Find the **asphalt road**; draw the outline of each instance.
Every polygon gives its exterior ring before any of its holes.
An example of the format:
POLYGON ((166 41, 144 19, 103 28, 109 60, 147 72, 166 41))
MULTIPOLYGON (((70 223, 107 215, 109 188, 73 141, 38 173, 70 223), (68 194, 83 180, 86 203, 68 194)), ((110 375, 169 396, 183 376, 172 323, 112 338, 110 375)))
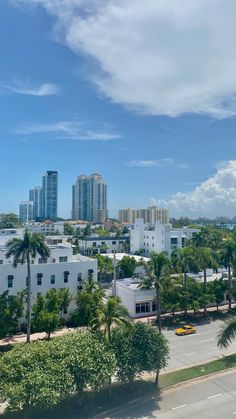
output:
POLYGON ((156 398, 152 397, 140 399, 134 404, 128 407, 118 409, 110 415, 103 416, 103 419, 146 419, 154 418, 161 419, 224 419, 236 418, 236 372, 229 371, 201 381, 190 385, 189 384, 177 389, 164 392, 156 398))
POLYGON ((164 334, 168 339, 170 347, 170 355, 169 364, 166 370, 171 370, 190 366, 191 365, 215 359, 236 351, 236 341, 226 350, 220 350, 217 346, 217 334, 223 322, 218 320, 205 325, 197 326, 197 333, 192 335, 182 336, 176 336, 174 330, 165 330, 164 334))

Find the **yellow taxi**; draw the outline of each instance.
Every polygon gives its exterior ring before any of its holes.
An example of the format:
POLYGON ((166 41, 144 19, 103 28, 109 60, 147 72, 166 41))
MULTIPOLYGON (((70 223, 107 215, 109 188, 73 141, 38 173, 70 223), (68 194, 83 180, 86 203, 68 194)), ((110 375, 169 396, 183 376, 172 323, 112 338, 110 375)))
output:
POLYGON ((175 334, 179 336, 187 335, 196 333, 197 331, 197 329, 196 328, 189 325, 186 325, 180 328, 178 328, 175 330, 175 334))

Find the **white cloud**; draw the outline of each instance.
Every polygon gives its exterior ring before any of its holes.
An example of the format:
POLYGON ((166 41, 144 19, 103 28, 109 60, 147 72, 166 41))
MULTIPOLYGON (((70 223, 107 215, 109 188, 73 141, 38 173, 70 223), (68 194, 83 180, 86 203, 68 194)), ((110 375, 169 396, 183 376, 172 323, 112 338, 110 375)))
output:
POLYGON ((38 124, 34 124, 23 127, 18 129, 16 133, 21 135, 28 136, 36 135, 41 134, 47 135, 47 137, 61 139, 85 140, 92 141, 106 141, 120 139, 121 135, 117 133, 100 131, 100 130, 95 131, 84 129, 84 124, 78 121, 60 121, 55 123, 38 124))
POLYGON ((41 4, 56 20, 54 35, 79 55, 83 54, 97 63, 97 71, 90 76, 98 89, 114 102, 143 113, 154 115, 177 116, 186 113, 206 114, 220 119, 236 115, 236 52, 233 40, 236 38, 236 4, 235 0, 102 0, 15 0, 16 3, 27 6, 41 4))
POLYGON ((59 89, 57 85, 50 83, 45 83, 37 86, 33 86, 31 83, 27 82, 18 81, 13 84, 1 84, 1 88, 11 91, 11 92, 25 95, 38 96, 45 96, 57 94, 59 93, 59 89))
POLYGON ((236 215, 236 160, 230 160, 223 167, 218 169, 215 175, 209 178, 194 189, 193 191, 185 193, 179 192, 172 196, 169 200, 163 201, 158 201, 159 205, 169 206, 171 216, 175 216, 188 215, 194 217, 201 215, 212 217, 219 215, 226 215, 231 216, 236 215))
POLYGON ((174 167, 182 169, 187 169, 189 166, 186 164, 177 163, 174 159, 170 158, 161 158, 163 159, 149 160, 132 160, 127 163, 128 166, 131 167, 142 167, 146 168, 153 167, 158 167, 162 168, 169 167, 174 167))

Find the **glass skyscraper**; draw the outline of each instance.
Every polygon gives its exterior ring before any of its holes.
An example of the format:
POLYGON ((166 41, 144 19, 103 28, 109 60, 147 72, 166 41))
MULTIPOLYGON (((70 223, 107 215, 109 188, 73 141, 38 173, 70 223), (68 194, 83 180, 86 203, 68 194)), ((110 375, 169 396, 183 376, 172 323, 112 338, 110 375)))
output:
POLYGON ((72 218, 75 220, 84 220, 92 222, 103 223, 106 219, 108 214, 107 205, 107 185, 100 174, 95 173, 88 176, 82 175, 78 177, 76 182, 72 189, 72 218))
POLYGON ((43 177, 42 180, 42 218, 47 219, 53 220, 57 218, 58 196, 58 172, 56 171, 47 171, 43 177))
POLYGON ((37 186, 32 189, 29 190, 29 200, 33 202, 33 219, 36 220, 42 218, 42 187, 38 186, 37 186))

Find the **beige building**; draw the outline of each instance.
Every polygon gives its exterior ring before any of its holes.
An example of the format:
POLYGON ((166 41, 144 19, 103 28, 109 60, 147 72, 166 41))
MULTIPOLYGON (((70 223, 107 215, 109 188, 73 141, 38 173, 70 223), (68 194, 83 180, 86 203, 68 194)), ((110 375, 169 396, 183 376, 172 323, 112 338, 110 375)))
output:
POLYGON ((131 224, 135 223, 135 219, 142 219, 144 220, 144 224, 150 224, 154 225, 158 220, 161 224, 168 224, 169 222, 169 214, 167 209, 163 208, 159 208, 155 206, 152 206, 145 209, 134 209, 130 208, 124 209, 119 210, 119 215, 118 217, 120 222, 123 223, 131 224))

